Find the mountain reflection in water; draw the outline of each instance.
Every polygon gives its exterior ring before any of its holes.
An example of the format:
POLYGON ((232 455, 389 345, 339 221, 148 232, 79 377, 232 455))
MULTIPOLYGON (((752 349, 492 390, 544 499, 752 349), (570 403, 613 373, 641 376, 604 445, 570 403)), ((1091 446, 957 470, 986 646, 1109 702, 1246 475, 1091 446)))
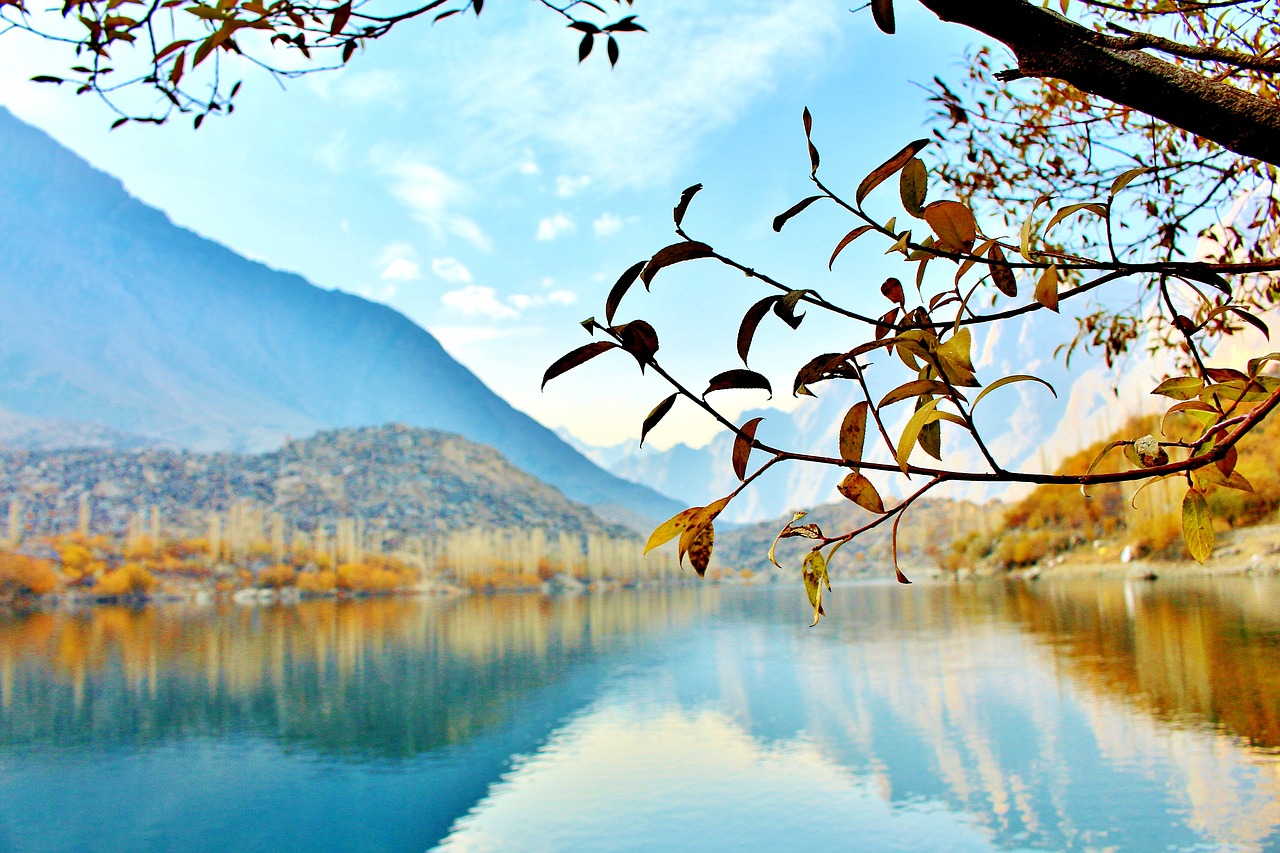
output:
POLYGON ((167 608, 0 615, 0 849, 409 850, 807 848, 816 849, 1277 849, 1280 845, 1280 611, 1280 581, 1240 579, 1170 583, 1091 582, 839 587, 821 627, 807 629, 802 589, 700 587, 554 599, 526 596, 309 602, 295 607, 199 609, 167 608))

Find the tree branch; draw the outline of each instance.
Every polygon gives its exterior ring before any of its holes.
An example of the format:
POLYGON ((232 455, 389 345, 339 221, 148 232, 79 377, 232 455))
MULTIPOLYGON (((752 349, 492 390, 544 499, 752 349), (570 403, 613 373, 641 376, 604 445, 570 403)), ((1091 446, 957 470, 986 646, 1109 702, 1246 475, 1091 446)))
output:
POLYGON ((1215 82, 1188 69, 1135 50, 1116 50, 1099 43, 1098 33, 1026 0, 919 0, 943 21, 964 25, 1002 42, 1016 55, 1021 76, 1058 78, 1085 92, 1125 105, 1216 143, 1236 153, 1280 166, 1280 108, 1277 104, 1222 82, 1215 82))

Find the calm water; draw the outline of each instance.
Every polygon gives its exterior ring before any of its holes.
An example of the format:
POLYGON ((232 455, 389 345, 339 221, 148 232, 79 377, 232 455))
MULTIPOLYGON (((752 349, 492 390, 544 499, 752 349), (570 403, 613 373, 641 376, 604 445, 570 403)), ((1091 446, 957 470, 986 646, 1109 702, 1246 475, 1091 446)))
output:
POLYGON ((649 591, 550 601, 535 597, 315 602, 291 608, 95 610, 81 614, 0 615, 0 848, 7 851, 548 850, 1280 850, 1280 581, 934 585, 838 587, 826 621, 810 631, 802 587, 649 591))

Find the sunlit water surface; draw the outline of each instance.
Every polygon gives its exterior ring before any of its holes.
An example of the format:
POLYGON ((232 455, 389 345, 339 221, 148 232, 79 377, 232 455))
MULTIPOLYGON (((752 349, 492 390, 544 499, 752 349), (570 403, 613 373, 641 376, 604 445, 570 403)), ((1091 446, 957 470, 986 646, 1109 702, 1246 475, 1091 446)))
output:
POLYGON ((1280 581, 1241 580, 838 587, 823 624, 809 630, 803 590, 796 586, 641 591, 556 600, 527 596, 308 603, 294 607, 96 609, 80 613, 0 614, 0 851, 531 850, 1280 850, 1280 581))

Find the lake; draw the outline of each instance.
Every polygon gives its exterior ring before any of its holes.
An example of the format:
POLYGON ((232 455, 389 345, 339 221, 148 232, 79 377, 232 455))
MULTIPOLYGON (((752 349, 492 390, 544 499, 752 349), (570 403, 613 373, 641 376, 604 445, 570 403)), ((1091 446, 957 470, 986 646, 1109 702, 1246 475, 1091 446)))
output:
POLYGON ((306 602, 296 606, 164 606, 0 615, 0 851, 46 851, 975 850, 1280 850, 1280 579, 1230 579, 837 586, 816 629, 801 585, 683 587, 554 599, 528 595, 306 602))

